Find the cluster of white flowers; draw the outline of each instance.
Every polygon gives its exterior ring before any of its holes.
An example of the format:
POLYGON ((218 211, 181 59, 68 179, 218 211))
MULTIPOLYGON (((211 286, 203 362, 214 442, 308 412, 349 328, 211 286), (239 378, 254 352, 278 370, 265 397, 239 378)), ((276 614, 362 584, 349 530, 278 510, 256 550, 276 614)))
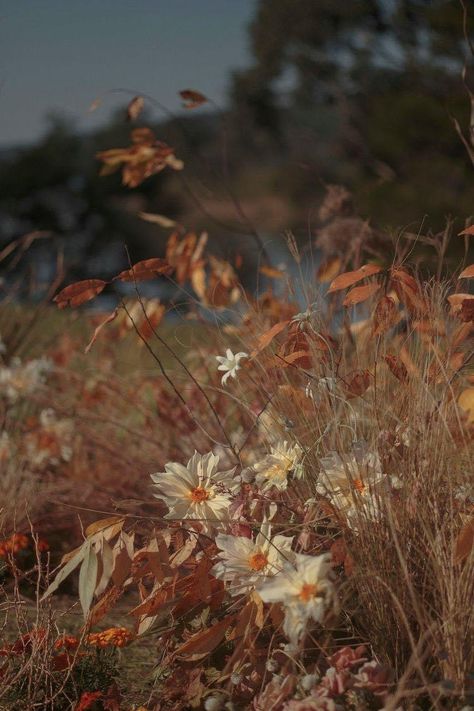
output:
MULTIPOLYGON (((152 475, 157 497, 167 504, 169 511, 165 518, 183 521, 200 532, 209 535, 216 532, 215 540, 218 550, 217 559, 210 573, 225 582, 231 596, 247 594, 255 589, 265 603, 282 603, 285 612, 284 631, 295 650, 304 636, 311 621, 322 623, 328 612, 336 607, 336 596, 331 573, 330 556, 326 554, 317 556, 297 554, 292 547, 294 538, 272 533, 272 524, 268 518, 264 518, 256 535, 252 537, 248 526, 248 536, 230 534, 232 505, 241 487, 241 479, 235 476, 235 470, 219 471, 219 459, 213 452, 203 455, 196 452, 185 466, 174 461, 165 465, 165 471, 152 475)), ((271 480, 276 490, 285 489, 288 473, 301 465, 302 450, 285 442, 280 447, 274 448, 258 471, 263 474, 261 491, 268 490, 271 480)), ((269 507, 272 517, 277 506, 269 507)))
POLYGON ((23 398, 32 394, 45 383, 46 377, 53 369, 54 366, 51 360, 47 358, 40 358, 23 363, 18 359, 14 359, 8 367, 0 367, 0 397, 4 398, 10 403, 14 403, 23 398))

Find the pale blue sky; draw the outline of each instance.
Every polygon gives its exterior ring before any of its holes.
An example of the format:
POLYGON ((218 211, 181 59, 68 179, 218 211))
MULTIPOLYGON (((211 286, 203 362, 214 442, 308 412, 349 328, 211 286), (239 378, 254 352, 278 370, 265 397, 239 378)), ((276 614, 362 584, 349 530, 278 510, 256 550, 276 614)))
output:
POLYGON ((45 128, 44 115, 50 111, 60 111, 76 120, 81 129, 92 128, 106 119, 111 108, 126 103, 124 98, 106 97, 102 106, 92 114, 88 109, 93 100, 104 92, 118 87, 147 92, 173 111, 181 105, 176 91, 185 88, 198 89, 220 103, 224 102, 230 69, 246 66, 250 61, 246 28, 255 8, 256 0, 0 0, 0 145, 34 141, 45 128))

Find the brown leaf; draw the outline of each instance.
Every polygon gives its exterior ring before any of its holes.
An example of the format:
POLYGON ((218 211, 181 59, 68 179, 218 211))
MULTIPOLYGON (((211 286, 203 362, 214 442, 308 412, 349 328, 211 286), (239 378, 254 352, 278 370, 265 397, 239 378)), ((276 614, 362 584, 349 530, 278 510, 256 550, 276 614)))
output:
POLYGON ((326 283, 332 281, 338 274, 342 265, 340 257, 333 257, 323 262, 318 269, 316 273, 316 277, 318 281, 322 283, 326 283))
POLYGON ((371 381, 371 376, 368 370, 361 370, 354 373, 348 383, 343 387, 347 397, 357 397, 364 394, 370 385, 371 381))
POLYGON ((457 564, 461 563, 469 557, 474 545, 474 517, 471 517, 463 527, 460 532, 456 541, 454 556, 454 562, 457 564))
POLYGON ((127 119, 130 121, 137 119, 139 115, 142 111, 144 107, 144 98, 141 96, 137 96, 132 99, 128 105, 127 110, 127 119))
POLYGON ((156 278, 158 276, 172 274, 173 268, 165 259, 159 258, 153 258, 141 261, 133 265, 131 269, 123 271, 113 279, 126 282, 137 281, 144 281, 156 278))
POLYGON ((64 288, 55 296, 53 300, 61 309, 67 306, 75 307, 94 299, 97 295, 101 293, 107 284, 107 282, 99 279, 89 279, 74 283, 64 288))
POLYGON ((394 299, 388 296, 382 296, 378 302, 373 315, 373 328, 372 335, 377 336, 382 335, 399 322, 400 318, 400 314, 394 299))
POLYGON ((175 651, 175 655, 182 658, 183 657, 188 661, 197 661, 204 658, 218 647, 223 640, 226 632, 229 627, 236 619, 237 615, 231 615, 221 620, 209 628, 205 630, 193 635, 175 651))
POLYGON ((472 264, 465 268, 461 273, 458 278, 460 279, 465 278, 474 278, 474 264, 472 264))
POLYGON ((400 268, 392 268, 391 273, 394 289, 400 301, 405 304, 409 311, 418 314, 423 314, 427 312, 427 306, 416 280, 404 270, 400 268))
POLYGON ((408 378, 408 373, 407 369, 402 361, 395 355, 388 354, 383 357, 393 375, 402 382, 405 382, 408 378))
POLYGON ((358 282, 365 278, 369 277, 382 271, 382 267, 372 264, 367 264, 354 271, 345 272, 334 279, 329 288, 328 293, 332 293, 339 290, 347 288, 358 282))
POLYGON ((380 289, 380 285, 376 282, 368 283, 370 284, 355 287, 347 294, 342 304, 347 307, 355 305, 362 302, 366 300, 372 296, 380 289))
POLYGON ((91 339, 85 349, 85 354, 88 354, 96 341, 102 329, 109 323, 113 321, 117 317, 119 312, 117 307, 113 312, 106 317, 96 328, 91 339))
POLYGON ((180 97, 183 99, 183 104, 184 108, 189 109, 193 109, 198 107, 209 101, 202 93, 191 89, 187 89, 179 92, 180 97))

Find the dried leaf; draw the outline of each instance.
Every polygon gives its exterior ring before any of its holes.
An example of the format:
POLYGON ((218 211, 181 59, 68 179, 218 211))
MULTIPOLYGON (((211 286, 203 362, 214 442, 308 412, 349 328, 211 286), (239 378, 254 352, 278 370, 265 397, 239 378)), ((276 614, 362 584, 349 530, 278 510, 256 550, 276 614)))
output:
POLYGON ((201 93, 197 91, 189 89, 179 91, 180 96, 183 100, 183 104, 184 108, 189 109, 193 109, 198 107, 208 102, 208 99, 201 93))
POLYGON ((221 620, 214 625, 207 629, 191 636, 184 644, 177 648, 175 654, 179 657, 183 657, 188 661, 197 661, 202 659, 215 650, 222 641, 228 628, 236 620, 237 615, 231 615, 221 620))
POLYGON ((380 289, 380 285, 376 282, 368 283, 370 284, 355 287, 348 293, 343 301, 343 305, 347 307, 355 305, 362 302, 366 300, 372 296, 380 289))
POLYGON ((138 216, 143 220, 150 223, 159 225, 161 227, 166 228, 164 229, 178 228, 181 226, 174 220, 162 215, 144 212, 137 212, 138 216))
POLYGON ((128 105, 127 110, 127 119, 130 121, 136 120, 142 111, 144 107, 144 98, 141 96, 137 96, 132 99, 128 105))
POLYGON ((105 326, 115 320, 119 312, 117 307, 113 312, 106 317, 96 328, 91 339, 85 349, 85 354, 88 354, 96 341, 100 333, 105 326))
POLYGON ((467 413, 467 418, 469 423, 474 423, 474 388, 466 388, 460 395, 458 399, 458 404, 461 408, 461 409, 467 413))
POLYGON ((108 282, 98 279, 89 279, 74 283, 64 288, 54 297, 53 301, 62 309, 69 305, 73 307, 81 305, 93 299, 102 292, 108 282))
POLYGON ((338 274, 340 270, 342 263, 340 257, 333 257, 323 262, 318 269, 316 273, 316 277, 318 281, 322 283, 326 283, 332 281, 338 274))
POLYGON ((118 516, 113 516, 99 520, 91 524, 87 527, 85 532, 87 537, 89 538, 98 533, 103 531, 104 537, 108 540, 110 540, 121 531, 125 518, 118 516))
POLYGON ((400 321, 400 314, 394 299, 388 296, 382 296, 378 302, 373 315, 373 326, 372 335, 377 336, 385 333, 400 321))
POLYGON ((454 556, 454 562, 457 564, 461 563, 469 557, 474 546, 474 517, 471 517, 463 527, 460 532, 456 541, 454 556))
POLYGON ((276 268, 270 266, 264 265, 259 270, 262 274, 270 278, 275 278, 282 279, 286 274, 286 272, 276 268))
POLYGON ((79 575, 79 597, 84 617, 86 619, 90 608, 97 582, 98 564, 98 558, 96 553, 90 542, 85 544, 85 552, 79 575))
POLYGON ((82 545, 75 554, 58 573, 53 581, 42 596, 41 601, 45 599, 54 592, 56 591, 59 586, 82 562, 86 553, 86 546, 82 545))
POLYGON ((345 272, 334 279, 329 288, 328 293, 332 293, 339 290, 347 288, 360 281, 365 278, 369 277, 382 271, 382 267, 372 264, 367 264, 354 271, 345 272))
POLYGON ((474 278, 474 264, 472 264, 465 268, 461 273, 458 278, 460 279, 465 278, 474 278))
POLYGON ((407 369, 401 359, 394 355, 388 354, 383 357, 393 375, 402 382, 405 382, 408 378, 408 373, 407 369))
POLYGON ((272 342, 274 338, 286 328, 290 322, 290 320, 285 320, 277 323, 268 330, 258 337, 257 345, 251 355, 253 357, 263 350, 272 342))
POLYGON ((344 386, 344 390, 347 397, 357 397, 364 394, 370 385, 371 381, 371 376, 368 370, 362 370, 354 372, 347 384, 344 386))
POLYGON ((466 236, 473 235, 474 235, 474 225, 471 225, 458 233, 459 236, 468 235, 466 236))
POLYGON ((168 275, 172 273, 173 267, 169 264, 167 260, 160 258, 150 258, 152 259, 143 260, 133 265, 131 269, 123 271, 113 279, 126 282, 143 281, 153 279, 161 275, 168 275))

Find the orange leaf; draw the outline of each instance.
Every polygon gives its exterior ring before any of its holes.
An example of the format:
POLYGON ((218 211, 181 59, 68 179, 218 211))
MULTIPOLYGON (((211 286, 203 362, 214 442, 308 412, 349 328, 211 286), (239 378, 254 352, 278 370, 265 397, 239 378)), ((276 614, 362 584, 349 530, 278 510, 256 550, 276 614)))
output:
POLYGON ((137 96, 132 99, 128 105, 127 110, 127 120, 132 121, 136 119, 142 111, 144 106, 144 98, 141 96, 137 96))
POLYGON ((380 289, 380 285, 376 282, 371 282, 371 283, 353 288, 346 296, 342 304, 347 307, 355 305, 364 301, 372 296, 380 289))
POLYGON ((216 623, 216 624, 205 630, 193 635, 183 644, 176 650, 175 655, 181 657, 185 657, 186 661, 197 661, 202 659, 212 652, 223 641, 226 631, 238 615, 231 615, 216 623))
POLYGON ((337 275, 341 267, 341 259, 338 257, 334 257, 327 260, 321 264, 316 273, 316 277, 320 283, 326 283, 332 281, 337 275))
POLYGON ((253 357, 263 350, 272 342, 275 337, 285 329, 290 322, 289 320, 285 320, 277 323, 272 327, 261 335, 259 337, 257 341, 257 345, 251 355, 253 357))
POLYGON ((207 102, 209 100, 203 94, 197 91, 191 89, 187 89, 179 92, 179 94, 183 100, 184 104, 184 108, 189 109, 193 109, 198 107, 207 102))
POLYGON ((264 265, 259 269, 260 273, 261 273, 271 278, 277 278, 279 279, 284 277, 285 276, 285 272, 276 268, 269 266, 264 265))
POLYGON ((395 325, 397 324, 400 319, 400 314, 394 299, 388 296, 383 296, 378 302, 374 312, 373 321, 373 335, 382 335, 395 325))
POLYGON ((151 259, 144 260, 133 265, 131 269, 123 271, 118 275, 114 279, 126 282, 135 281, 144 281, 153 279, 160 275, 168 275, 172 273, 173 268, 165 259, 159 258, 153 258, 151 259))
POLYGON ((328 293, 332 293, 339 290, 347 288, 367 277, 369 277, 382 271, 382 267, 372 264, 367 264, 354 271, 347 272, 340 275, 334 279, 329 288, 328 293))
POLYGON ((464 278, 474 278, 474 264, 467 266, 459 276, 459 279, 464 278))
POLYGON ((461 530, 458 536, 455 547, 454 558, 454 562, 458 564, 462 562, 469 557, 474 545, 474 517, 471 517, 461 530))
POLYGON ((55 296, 53 300, 61 309, 67 306, 75 307, 94 299, 97 295, 101 293, 107 284, 107 282, 99 279, 89 279, 74 283, 64 288, 55 296))
POLYGON ((459 236, 468 235, 474 235, 474 225, 471 225, 463 230, 459 233, 458 234, 459 236))

